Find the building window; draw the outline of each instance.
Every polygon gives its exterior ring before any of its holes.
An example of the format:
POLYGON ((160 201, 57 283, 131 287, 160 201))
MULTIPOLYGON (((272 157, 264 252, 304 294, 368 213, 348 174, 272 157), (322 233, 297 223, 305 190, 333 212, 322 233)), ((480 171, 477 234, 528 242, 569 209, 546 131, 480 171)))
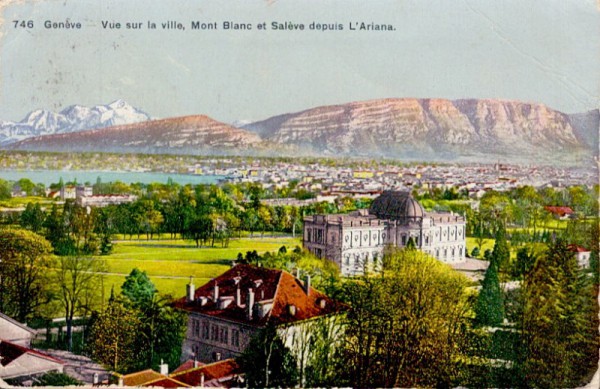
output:
POLYGON ((403 246, 405 246, 407 242, 407 238, 406 235, 402 235, 401 239, 402 245, 403 246))
POLYGON ((345 257, 345 264, 349 266, 350 264, 350 254, 346 254, 345 257))
POLYGON ((317 231, 316 229, 316 242, 319 243, 323 243, 323 230, 318 229, 317 231))
POLYGON ((200 324, 198 320, 193 320, 194 336, 195 338, 199 338, 200 336, 200 324))
POLYGON ((209 338, 209 324, 207 321, 203 321, 202 334, 202 338, 208 340, 209 338))
POLYGON ((233 346, 238 347, 239 347, 239 331, 235 329, 233 329, 232 332, 232 338, 231 342, 233 346))
POLYGON ((224 327, 220 327, 219 332, 219 342, 222 343, 227 344, 228 342, 228 328, 224 327))
POLYGON ((307 229, 307 241, 310 242, 311 242, 312 235, 312 231, 309 227, 309 229, 307 229))
POLYGON ((218 326, 214 325, 212 325, 211 328, 211 340, 216 341, 218 341, 218 326))

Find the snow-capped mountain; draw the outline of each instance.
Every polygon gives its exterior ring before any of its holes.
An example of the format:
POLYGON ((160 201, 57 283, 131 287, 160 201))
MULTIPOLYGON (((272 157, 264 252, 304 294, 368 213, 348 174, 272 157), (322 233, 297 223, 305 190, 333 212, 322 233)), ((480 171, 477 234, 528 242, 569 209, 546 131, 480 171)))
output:
POLYGON ((19 122, 0 121, 0 144, 5 145, 32 137, 52 134, 67 133, 141 122, 151 120, 149 115, 122 100, 117 100, 107 105, 100 105, 89 108, 84 106, 76 105, 69 106, 58 113, 41 109, 30 112, 24 119, 19 122))

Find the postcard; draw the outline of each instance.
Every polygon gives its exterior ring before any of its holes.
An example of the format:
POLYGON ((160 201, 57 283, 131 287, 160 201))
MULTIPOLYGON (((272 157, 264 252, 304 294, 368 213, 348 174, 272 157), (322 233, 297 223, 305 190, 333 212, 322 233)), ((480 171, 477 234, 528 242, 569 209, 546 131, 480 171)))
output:
POLYGON ((564 1, 271 0, 233 1, 4 0, 0 6, 0 224, 0 359, 0 385, 117 384, 123 386, 367 387, 462 386, 598 386, 598 176, 600 112, 600 2, 592 0, 564 1), (39 370, 26 369, 18 358, 33 359, 39 370))

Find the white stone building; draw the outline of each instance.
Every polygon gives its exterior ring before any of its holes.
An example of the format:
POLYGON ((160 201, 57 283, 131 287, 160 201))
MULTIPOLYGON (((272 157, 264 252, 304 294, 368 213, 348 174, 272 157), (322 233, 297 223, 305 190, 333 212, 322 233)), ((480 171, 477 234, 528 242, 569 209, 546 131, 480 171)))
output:
POLYGON ((342 275, 351 276, 363 274, 367 270, 377 271, 381 265, 381 261, 385 246, 405 247, 412 241, 415 247, 446 263, 462 263, 466 258, 465 217, 451 213, 426 213, 421 205, 408 192, 386 191, 374 200, 369 210, 362 210, 344 215, 312 215, 304 218, 303 246, 318 257, 333 260, 340 268, 342 275))

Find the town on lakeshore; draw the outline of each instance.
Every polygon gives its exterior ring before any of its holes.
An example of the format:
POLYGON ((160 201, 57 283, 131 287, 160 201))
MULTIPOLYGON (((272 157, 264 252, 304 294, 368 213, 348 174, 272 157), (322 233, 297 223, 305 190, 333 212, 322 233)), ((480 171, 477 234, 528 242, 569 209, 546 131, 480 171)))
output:
POLYGON ((504 386, 558 382, 554 372, 535 362, 569 345, 580 357, 559 380, 566 385, 585 383, 598 361, 597 307, 594 303, 598 290, 598 186, 595 168, 519 165, 502 162, 463 164, 311 158, 266 158, 90 153, 72 154, 6 151, 0 154, 0 383, 8 385, 98 385, 184 387, 363 386, 429 386, 433 385, 504 386), (575 342, 559 336, 567 327, 582 337, 575 342), (560 318, 553 303, 572 311, 573 318, 560 318), (178 183, 177 178, 206 177, 202 183, 178 183), (101 178, 108 171, 121 173, 117 182, 101 178), (42 172, 45 183, 32 181, 27 175, 42 172), (556 338, 540 352, 549 330, 556 338), (157 174, 164 182, 148 182, 143 176, 157 174), (371 336, 378 344, 364 350, 371 336), (562 323, 548 329, 547 320, 562 323))

